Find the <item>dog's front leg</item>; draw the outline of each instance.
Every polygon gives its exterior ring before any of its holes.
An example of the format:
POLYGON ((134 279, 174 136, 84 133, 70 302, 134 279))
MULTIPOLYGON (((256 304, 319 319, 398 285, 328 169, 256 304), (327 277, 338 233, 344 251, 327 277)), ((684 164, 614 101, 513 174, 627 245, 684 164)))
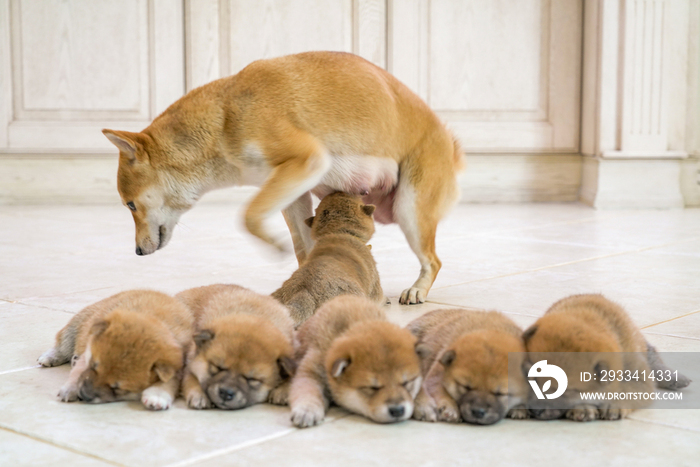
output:
POLYGON ((245 225, 250 233, 281 250, 285 249, 282 240, 272 238, 264 228, 264 221, 273 214, 288 207, 304 194, 318 185, 331 166, 331 158, 323 146, 311 135, 296 129, 287 129, 284 134, 285 138, 276 140, 276 143, 263 148, 272 170, 260 190, 247 207, 245 218, 245 225))
POLYGON ((282 211, 291 235, 295 252, 300 267, 313 247, 314 242, 311 238, 310 229, 304 222, 305 220, 313 215, 313 209, 311 196, 310 192, 305 192, 291 204, 282 211))
POLYGON ((165 410, 169 408, 176 396, 180 385, 180 381, 177 377, 173 377, 166 382, 160 382, 153 385, 144 390, 141 395, 142 404, 147 408, 151 410, 165 410))

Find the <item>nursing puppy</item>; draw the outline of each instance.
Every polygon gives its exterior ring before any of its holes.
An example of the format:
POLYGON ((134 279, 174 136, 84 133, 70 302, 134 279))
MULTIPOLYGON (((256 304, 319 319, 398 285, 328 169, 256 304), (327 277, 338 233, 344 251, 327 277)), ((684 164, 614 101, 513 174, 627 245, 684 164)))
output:
MULTIPOLYGON (((579 397, 580 391, 589 392, 599 391, 612 392, 621 390, 623 384, 618 381, 603 381, 605 373, 629 370, 632 374, 667 369, 652 346, 648 344, 639 330, 622 307, 598 294, 570 296, 557 302, 523 334, 530 362, 539 362, 546 357, 550 364, 557 365, 567 373, 568 385, 563 395, 556 399, 556 404, 562 404, 565 408, 553 408, 533 398, 530 404, 530 412, 536 419, 552 419, 564 417, 575 421, 606 420, 617 420, 625 417, 634 409, 628 407, 632 402, 625 402, 626 408, 621 408, 619 402, 611 401, 582 402, 579 397), (596 377, 593 382, 581 383, 580 372, 588 372, 596 377), (554 356, 541 355, 540 352, 562 352, 554 356)), ((642 381, 625 382, 624 392, 652 392, 655 384, 652 380, 642 381)), ((678 380, 669 382, 657 381, 657 387, 668 389, 678 389, 688 385, 691 381, 680 373, 678 380)), ((639 408, 648 404, 641 402, 633 407, 639 408)), ((552 388, 557 389, 555 380, 552 388)))
POLYGON ((311 236, 315 244, 306 260, 280 288, 271 295, 287 306, 297 327, 312 315, 316 309, 328 300, 336 296, 347 294, 365 296, 377 302, 383 302, 384 298, 375 261, 367 244, 374 231, 374 223, 372 217, 375 207, 371 205, 364 205, 359 197, 340 192, 327 195, 319 205, 314 216, 305 221, 311 229, 311 236))
POLYGON ((416 350, 420 356, 424 383, 416 399, 413 417, 419 420, 458 422, 463 420, 469 423, 487 425, 495 423, 506 416, 513 418, 526 418, 527 384, 520 370, 525 349, 521 336, 522 330, 512 321, 499 312, 487 312, 458 309, 443 309, 430 312, 409 323, 407 327, 418 339, 416 350), (519 361, 510 363, 518 369, 510 372, 510 376, 517 375, 515 381, 511 381, 509 392, 509 352, 517 352, 519 361))
POLYGON ((387 321, 383 312, 376 304, 364 298, 348 295, 334 298, 323 305, 299 330, 298 337, 300 344, 298 355, 302 357, 296 374, 292 381, 290 393, 291 422, 298 427, 308 427, 321 423, 331 402, 380 423, 388 423, 402 421, 410 418, 413 411, 413 401, 420 388, 421 380, 419 359, 414 350, 415 339, 410 333, 387 321))
POLYGON ((271 236, 265 227, 265 220, 281 209, 288 224, 299 264, 303 263, 314 244, 303 221, 312 215, 311 192, 320 199, 337 190, 362 196, 365 203, 377 206, 376 220, 383 223, 398 223, 422 267, 417 281, 400 295, 401 304, 423 303, 442 264, 435 253, 435 236, 438 223, 460 196, 456 175, 463 165, 461 148, 441 121, 421 99, 389 73, 357 55, 335 52, 310 52, 253 62, 237 74, 220 79, 193 90, 177 101, 140 133, 104 129, 103 133, 120 151, 117 185, 123 204, 132 211, 136 232, 136 255, 148 255, 168 244, 177 221, 206 191, 236 185, 250 185, 262 187, 246 208, 245 225, 251 234, 281 249, 284 242, 271 236))
POLYGON ((192 309, 196 316, 194 340, 196 344, 188 359, 182 390, 189 408, 202 409, 213 406, 222 409, 239 409, 267 401, 278 404, 286 404, 289 381, 295 370, 293 355, 293 323, 286 308, 271 297, 261 295, 244 288, 233 285, 218 284, 186 290, 175 296, 192 309))
POLYGON ((61 401, 68 402, 78 400, 95 403, 140 399, 145 407, 154 410, 168 409, 178 392, 184 363, 184 356, 193 344, 192 337, 193 317, 189 310, 177 300, 160 292, 145 290, 134 290, 120 293, 85 308, 73 317, 65 327, 57 334, 55 347, 44 353, 38 360, 41 365, 48 367, 61 365, 71 361, 73 366, 67 381, 58 394, 61 401))

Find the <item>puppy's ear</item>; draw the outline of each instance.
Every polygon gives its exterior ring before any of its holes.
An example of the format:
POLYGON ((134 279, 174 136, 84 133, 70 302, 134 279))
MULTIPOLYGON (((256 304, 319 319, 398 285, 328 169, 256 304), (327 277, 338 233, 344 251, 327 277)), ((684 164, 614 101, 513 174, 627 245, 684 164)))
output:
POLYGON ((450 366, 453 362, 456 356, 455 351, 453 350, 449 350, 445 352, 444 352, 440 359, 440 363, 446 368, 450 366))
POLYGON ((374 205, 365 205, 361 207, 363 211, 366 215, 371 216, 374 212, 376 208, 374 205))
POLYGON ((161 362, 157 362, 153 364, 152 369, 157 375, 159 379, 163 382, 167 382, 172 379, 175 375, 176 371, 174 367, 167 363, 161 362))
POLYGON ((345 370, 351 363, 350 358, 340 358, 335 361, 332 366, 331 371, 331 375, 335 378, 340 377, 345 370))
POLYGON ((422 359, 424 359, 428 356, 430 352, 430 348, 425 344, 421 342, 417 342, 415 346, 415 351, 418 356, 422 359))
POLYGON ((290 378, 295 375, 297 365, 295 361, 291 358, 285 355, 283 355, 277 359, 277 364, 279 368, 279 372, 280 376, 283 380, 290 378))
POLYGON ((536 332, 538 329, 538 324, 534 324, 531 326, 523 333, 522 338, 525 344, 527 344, 527 343, 536 332))
POLYGON ((110 324, 109 322, 104 320, 101 320, 95 323, 94 323, 92 327, 91 326, 90 334, 94 337, 98 337, 106 331, 110 324))
POLYGON ((203 330, 193 335, 193 339, 198 349, 200 349, 208 343, 214 338, 214 333, 209 330, 203 330))
POLYGON ((310 217, 306 219, 305 219, 304 223, 309 227, 313 227, 312 226, 314 219, 314 217, 310 217))
POLYGON ((139 134, 123 131, 119 131, 107 129, 103 129, 102 131, 105 136, 119 149, 121 154, 123 154, 132 164, 136 159, 137 149, 139 144, 138 142, 141 138, 139 134))

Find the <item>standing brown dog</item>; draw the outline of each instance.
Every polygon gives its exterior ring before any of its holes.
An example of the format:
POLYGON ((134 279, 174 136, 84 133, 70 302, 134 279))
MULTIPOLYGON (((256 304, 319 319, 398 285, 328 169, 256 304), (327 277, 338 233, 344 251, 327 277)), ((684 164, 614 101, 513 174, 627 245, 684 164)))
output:
POLYGON ((298 261, 302 265, 314 244, 302 222, 313 214, 310 192, 321 198, 337 190, 362 196, 365 203, 377 206, 376 221, 399 224, 422 268, 417 281, 400 295, 401 304, 423 303, 442 264, 435 253, 436 225, 459 196, 456 174, 462 165, 462 153, 455 139, 428 106, 416 95, 386 71, 357 56, 338 52, 310 52, 254 62, 237 74, 193 90, 172 105, 140 133, 110 130, 102 131, 119 149, 118 189, 123 202, 132 211, 136 229, 136 254, 147 255, 166 245, 180 216, 192 207, 202 194, 213 189, 234 185, 262 186, 248 206, 245 215, 246 228, 255 236, 281 248, 282 243, 268 234, 263 221, 276 212, 282 210, 290 230, 298 261))
POLYGON ((373 213, 376 208, 372 205, 364 205, 359 197, 339 192, 326 196, 319 205, 316 211, 316 216, 305 220, 311 229, 312 239, 316 242, 307 259, 280 288, 271 295, 287 306, 297 327, 310 317, 318 307, 331 298, 345 294, 365 296, 377 302, 383 302, 384 298, 375 261, 367 244, 374 231, 373 213))

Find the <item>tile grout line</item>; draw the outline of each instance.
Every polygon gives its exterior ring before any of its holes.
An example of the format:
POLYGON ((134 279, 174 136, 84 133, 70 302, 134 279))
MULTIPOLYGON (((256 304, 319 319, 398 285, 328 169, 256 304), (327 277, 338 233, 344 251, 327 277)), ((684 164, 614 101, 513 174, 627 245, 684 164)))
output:
POLYGON ((102 462, 120 467, 127 467, 126 465, 100 457, 96 455, 75 449, 71 447, 56 443, 50 440, 34 436, 30 434, 6 426, 0 425, 0 430, 4 430, 11 433, 28 438, 35 441, 52 446, 56 448, 70 452, 84 457, 88 457, 102 462))
MULTIPOLYGON (((283 431, 270 435, 255 439, 232 446, 209 452, 200 456, 195 457, 171 464, 166 465, 165 467, 186 467, 194 464, 238 451, 286 436, 293 433, 304 430, 297 428, 290 428, 283 431)), ((336 422, 336 421, 347 417, 349 415, 342 415, 330 421, 326 421, 324 425, 336 422)))
POLYGON ((686 427, 679 425, 668 423, 659 422, 655 421, 637 418, 627 417, 627 419, 634 421, 653 425, 669 427, 670 428, 688 431, 698 433, 700 433, 700 429, 690 427, 686 427))
POLYGON ((664 336, 678 338, 682 339, 695 340, 700 341, 700 338, 692 337, 688 336, 684 336, 673 334, 668 334, 656 332, 652 332, 646 331, 645 334, 655 335, 660 336, 664 336))
POLYGON ((640 328, 640 330, 644 330, 649 328, 655 326, 666 323, 698 313, 700 313, 700 310, 696 310, 686 314, 675 317, 662 321, 652 324, 647 325, 640 328))
POLYGON ((17 372, 24 371, 37 368, 39 368, 42 366, 39 364, 36 365, 27 367, 18 368, 10 370, 0 371, 0 376, 17 372))
POLYGON ((444 290, 462 285, 466 285, 479 282, 509 277, 556 268, 565 266, 614 257, 656 249, 688 242, 700 239, 700 237, 694 237, 692 238, 670 243, 639 248, 637 249, 602 255, 561 263, 521 271, 484 278, 433 288, 432 290, 444 290))

